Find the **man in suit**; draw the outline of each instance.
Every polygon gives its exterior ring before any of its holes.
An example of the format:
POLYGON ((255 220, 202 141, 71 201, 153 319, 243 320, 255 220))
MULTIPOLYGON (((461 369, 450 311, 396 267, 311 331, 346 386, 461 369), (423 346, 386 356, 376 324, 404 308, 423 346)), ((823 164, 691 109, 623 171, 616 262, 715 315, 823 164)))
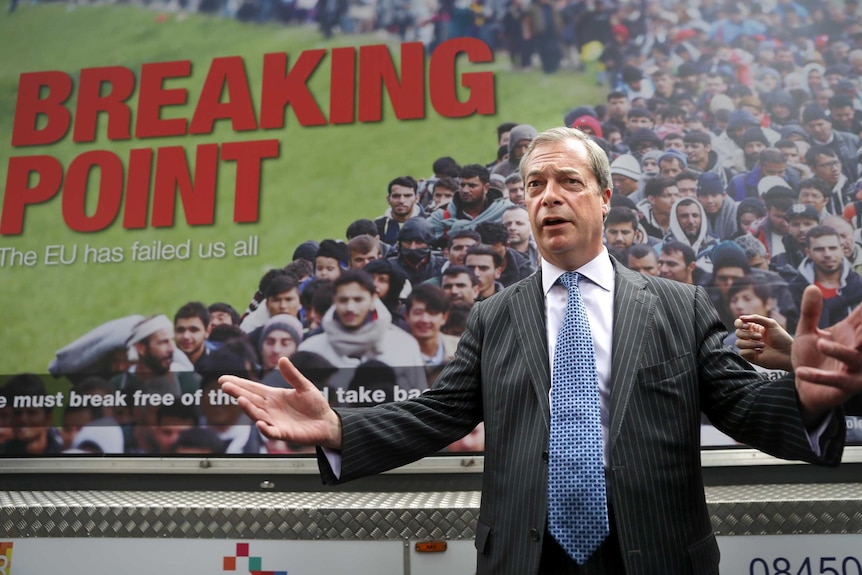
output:
POLYGON ((827 336, 816 330, 817 294, 808 297, 801 327, 805 343, 795 360, 796 375, 772 382, 761 377, 741 358, 722 346, 725 331, 704 289, 631 272, 609 257, 602 243, 604 218, 610 208, 611 180, 606 154, 579 130, 555 128, 536 137, 521 163, 532 230, 543 261, 539 272, 473 307, 456 354, 430 390, 414 400, 367 408, 332 411, 316 388, 284 358, 279 365, 294 390, 272 389, 230 376, 222 377, 224 391, 234 396, 266 436, 322 446, 318 458, 325 482, 344 481, 396 467, 438 451, 484 420, 486 439, 482 505, 476 531, 479 574, 590 573, 718 573, 719 554, 706 507, 701 473, 699 431, 702 411, 723 432, 779 456, 837 465, 843 445, 843 417, 838 406, 862 387, 862 353, 857 351, 853 326, 862 325, 862 310, 832 329, 833 341, 816 342, 827 336), (594 343, 600 407, 609 533, 582 565, 570 557, 549 533, 549 464, 558 455, 550 448, 552 359, 567 303, 567 290, 556 281, 567 270, 581 273, 580 289, 594 343))

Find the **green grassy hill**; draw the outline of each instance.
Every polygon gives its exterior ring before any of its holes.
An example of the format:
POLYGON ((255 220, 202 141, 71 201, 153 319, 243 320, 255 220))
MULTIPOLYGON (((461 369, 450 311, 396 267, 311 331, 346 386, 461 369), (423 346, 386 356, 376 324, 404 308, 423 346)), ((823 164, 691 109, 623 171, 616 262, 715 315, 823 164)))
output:
MULTIPOLYGON (((171 14, 126 4, 95 6, 51 3, 20 5, 12 15, 0 3, 0 40, 5 56, 0 63, 0 178, 5 184, 9 157, 48 154, 68 167, 74 158, 89 150, 111 150, 127 168, 130 149, 183 145, 192 162, 197 145, 278 138, 281 156, 264 162, 259 222, 252 224, 232 223, 235 172, 230 161, 219 167, 215 225, 196 227, 186 226, 181 204, 177 201, 176 224, 171 228, 128 230, 122 228, 122 211, 111 227, 96 233, 72 232, 62 219, 62 194, 27 209, 22 235, 0 237, 0 248, 37 252, 37 265, 0 267, 3 328, 0 373, 44 371, 55 350, 102 322, 132 313, 170 315, 188 300, 226 301, 243 310, 264 270, 287 263, 295 246, 306 239, 342 238, 347 224, 358 217, 376 218, 385 208, 385 184, 396 175, 429 176, 434 159, 448 154, 462 163, 488 163, 495 155, 495 125, 506 120, 530 123, 540 130, 560 123, 567 109, 603 101, 603 92, 591 76, 564 71, 551 77, 538 72, 512 72, 505 54, 480 68, 462 63, 459 71, 488 70, 495 72, 497 115, 454 119, 442 118, 427 103, 425 119, 397 122, 389 108, 380 123, 302 127, 289 109, 284 130, 233 132, 229 122, 218 122, 212 135, 111 142, 105 137, 106 123, 103 118, 97 142, 77 145, 69 135, 53 145, 12 148, 11 137, 20 73, 57 70, 70 74, 76 85, 81 69, 117 65, 131 69, 139 80, 142 63, 191 60, 191 76, 167 81, 165 86, 187 88, 190 104, 165 110, 166 117, 191 117, 213 57, 241 55, 258 111, 264 53, 287 52, 291 65, 303 50, 384 42, 379 36, 337 36, 327 43, 314 27, 246 24, 216 16, 171 14), (192 240, 193 254, 188 261, 134 262, 130 260, 132 244, 180 243, 192 240), (259 237, 259 256, 200 259, 194 247, 220 241, 229 247, 251 236, 259 237), (122 248, 126 257, 122 263, 83 263, 84 248, 122 248), (69 259, 73 245, 78 249, 76 261, 69 265, 44 265, 46 247, 63 246, 69 259)), ((329 65, 328 55, 309 83, 319 106, 328 115, 329 65)), ((88 215, 95 209, 97 187, 91 183, 87 197, 88 215)), ((77 92, 66 102, 73 115, 77 92)), ((397 58, 397 43, 390 43, 397 58)))

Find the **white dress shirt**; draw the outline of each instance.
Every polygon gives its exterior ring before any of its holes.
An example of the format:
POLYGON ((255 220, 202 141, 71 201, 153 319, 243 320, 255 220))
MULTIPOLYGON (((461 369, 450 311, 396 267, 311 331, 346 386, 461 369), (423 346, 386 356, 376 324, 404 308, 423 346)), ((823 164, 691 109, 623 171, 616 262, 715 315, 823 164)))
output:
MULTIPOLYGON (((608 253, 603 246, 601 253, 595 258, 574 271, 580 274, 579 288, 589 321, 594 346, 599 389, 602 432, 605 466, 608 462, 608 433, 610 422, 610 393, 613 321, 613 311, 615 280, 615 272, 608 253)), ((546 323, 550 370, 552 374, 556 342, 563 319, 567 302, 567 289, 557 281, 561 275, 567 271, 559 268, 543 259, 541 264, 543 291, 545 295, 546 323)))

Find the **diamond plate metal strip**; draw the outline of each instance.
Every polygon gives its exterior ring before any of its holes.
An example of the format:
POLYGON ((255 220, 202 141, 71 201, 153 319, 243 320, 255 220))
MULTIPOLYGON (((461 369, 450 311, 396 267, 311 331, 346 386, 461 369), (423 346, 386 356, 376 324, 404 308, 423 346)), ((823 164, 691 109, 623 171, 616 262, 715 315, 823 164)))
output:
POLYGON ((394 493, 292 493, 53 491, 11 492, 0 492, 0 532, 6 537, 106 537, 165 538, 315 540, 474 539, 480 497, 478 492, 394 493))
MULTIPOLYGON (((480 492, 356 493, 133 492, 129 491, 0 491, 0 532, 6 537, 107 537, 292 540, 383 540, 432 539, 465 540, 474 538, 480 500, 480 492)), ((804 484, 707 487, 707 501, 713 526, 719 535, 832 534, 862 533, 862 484, 804 484)))

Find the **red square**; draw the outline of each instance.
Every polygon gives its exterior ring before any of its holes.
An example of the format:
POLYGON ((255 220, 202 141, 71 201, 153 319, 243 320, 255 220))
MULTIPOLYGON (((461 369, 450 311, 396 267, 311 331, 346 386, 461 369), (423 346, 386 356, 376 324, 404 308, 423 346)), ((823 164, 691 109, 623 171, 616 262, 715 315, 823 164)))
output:
POLYGON ((249 553, 249 543, 237 543, 237 549, 236 553, 237 557, 248 557, 249 553))
POLYGON ((223 571, 236 571, 236 557, 230 557, 224 557, 223 562, 223 571))

